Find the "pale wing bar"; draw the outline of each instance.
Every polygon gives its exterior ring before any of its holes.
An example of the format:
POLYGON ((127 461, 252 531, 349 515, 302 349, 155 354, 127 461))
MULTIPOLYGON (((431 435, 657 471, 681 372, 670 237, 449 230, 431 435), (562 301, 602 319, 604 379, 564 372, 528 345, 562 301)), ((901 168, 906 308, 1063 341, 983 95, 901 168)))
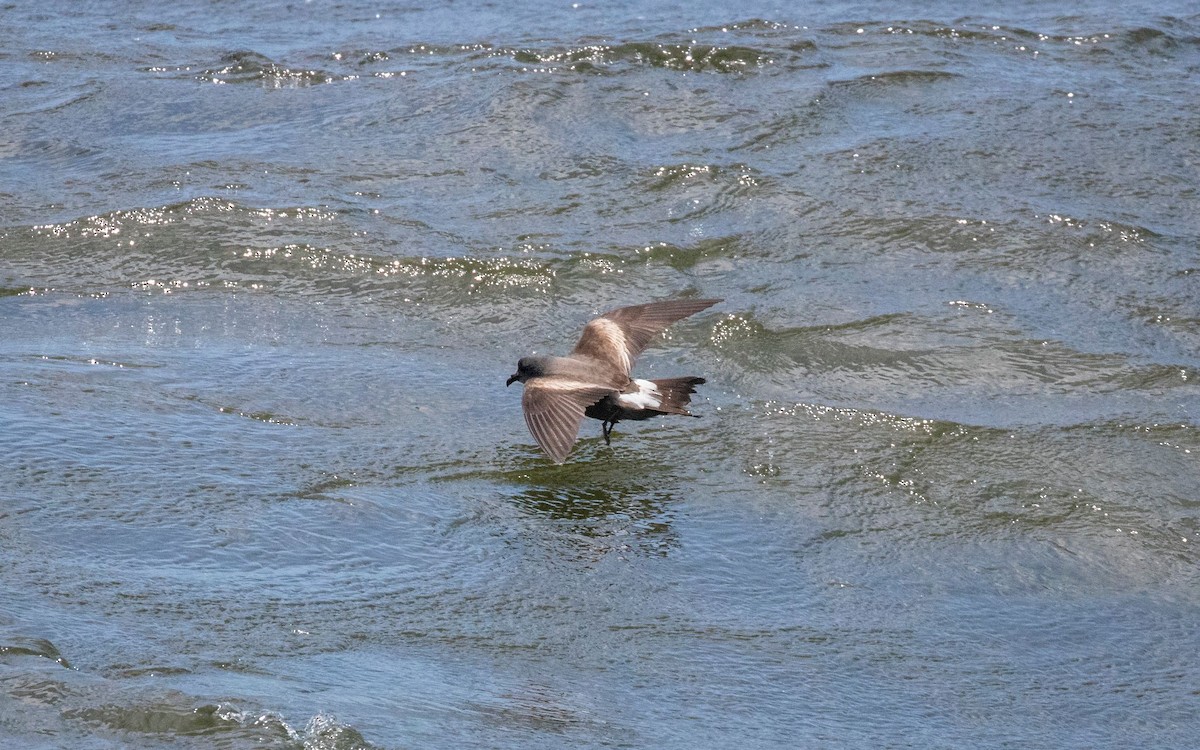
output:
POLYGON ((609 363, 626 375, 630 375, 635 358, 643 351, 655 337, 675 322, 705 309, 721 301, 720 299, 701 299, 697 300, 669 300, 619 308, 607 312, 587 324, 572 354, 585 356, 609 363))

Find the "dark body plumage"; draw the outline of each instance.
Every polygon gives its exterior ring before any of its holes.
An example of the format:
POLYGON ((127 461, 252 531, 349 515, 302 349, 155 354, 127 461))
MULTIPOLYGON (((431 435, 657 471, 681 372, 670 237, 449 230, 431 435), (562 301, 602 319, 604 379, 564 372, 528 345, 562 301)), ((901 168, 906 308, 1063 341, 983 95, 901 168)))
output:
POLYGON ((631 374, 634 361, 656 336, 673 323, 718 303, 719 299, 671 300, 619 308, 606 313, 588 323, 574 349, 566 357, 544 356, 523 357, 507 383, 519 381, 525 385, 522 403, 527 425, 541 448, 557 463, 564 461, 574 443, 584 415, 599 420, 607 443, 614 423, 624 420, 642 420, 665 414, 691 415, 687 408, 696 386, 705 382, 703 378, 693 376, 650 380, 634 379, 631 374))

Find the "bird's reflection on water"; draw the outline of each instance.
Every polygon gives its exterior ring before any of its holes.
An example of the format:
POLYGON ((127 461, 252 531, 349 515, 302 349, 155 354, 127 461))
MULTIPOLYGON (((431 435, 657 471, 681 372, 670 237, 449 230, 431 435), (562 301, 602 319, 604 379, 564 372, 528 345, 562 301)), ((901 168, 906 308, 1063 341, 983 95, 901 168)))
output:
POLYGON ((675 466, 644 452, 635 452, 630 447, 608 448, 598 439, 582 441, 572 461, 561 465, 553 464, 531 451, 512 458, 516 467, 502 472, 503 484, 513 486, 511 501, 528 514, 560 524, 564 529, 596 541, 610 541, 612 545, 653 554, 665 554, 678 543, 671 523, 675 507, 680 501, 680 481, 675 466))

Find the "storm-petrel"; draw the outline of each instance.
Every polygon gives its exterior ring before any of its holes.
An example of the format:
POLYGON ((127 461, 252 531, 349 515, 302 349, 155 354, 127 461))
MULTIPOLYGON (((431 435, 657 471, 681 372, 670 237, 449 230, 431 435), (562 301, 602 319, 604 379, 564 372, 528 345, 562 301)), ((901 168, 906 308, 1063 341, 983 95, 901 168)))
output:
POLYGON ((633 378, 631 372, 635 359, 655 337, 673 323, 718 303, 720 299, 679 300, 662 301, 613 309, 587 323, 577 344, 567 356, 527 356, 519 360, 516 373, 508 378, 506 385, 519 380, 525 387, 521 404, 527 426, 542 450, 557 463, 563 463, 574 444, 583 416, 601 420, 604 440, 609 444, 612 428, 619 420, 644 420, 657 415, 672 414, 692 416, 686 408, 697 385, 705 383, 702 377, 682 377, 647 380, 633 378))

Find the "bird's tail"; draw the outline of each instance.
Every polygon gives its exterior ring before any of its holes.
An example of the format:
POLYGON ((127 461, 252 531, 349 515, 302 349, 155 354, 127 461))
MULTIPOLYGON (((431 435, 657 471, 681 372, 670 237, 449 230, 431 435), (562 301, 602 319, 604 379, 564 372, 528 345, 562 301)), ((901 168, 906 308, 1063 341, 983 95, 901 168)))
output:
POLYGON ((656 410, 665 413, 693 416, 686 408, 690 402, 690 397, 695 391, 695 386, 706 383, 705 379, 700 377, 678 377, 652 380, 659 392, 660 403, 656 410))

